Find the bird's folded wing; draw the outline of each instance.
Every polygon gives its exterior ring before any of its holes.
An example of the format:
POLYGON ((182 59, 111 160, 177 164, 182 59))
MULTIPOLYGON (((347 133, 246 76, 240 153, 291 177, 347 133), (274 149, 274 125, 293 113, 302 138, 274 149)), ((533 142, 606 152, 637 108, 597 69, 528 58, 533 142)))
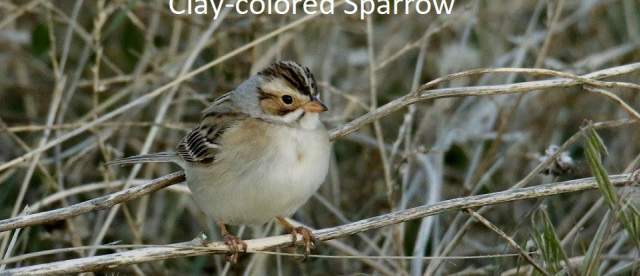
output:
POLYGON ((220 101, 216 100, 212 105, 220 108, 216 109, 223 112, 214 112, 217 110, 209 107, 204 114, 199 125, 188 133, 179 144, 177 148, 177 154, 184 161, 198 165, 206 165, 215 161, 215 156, 221 146, 219 143, 220 138, 228 128, 245 118, 244 114, 228 111, 234 109, 226 105, 232 104, 228 101, 220 101))

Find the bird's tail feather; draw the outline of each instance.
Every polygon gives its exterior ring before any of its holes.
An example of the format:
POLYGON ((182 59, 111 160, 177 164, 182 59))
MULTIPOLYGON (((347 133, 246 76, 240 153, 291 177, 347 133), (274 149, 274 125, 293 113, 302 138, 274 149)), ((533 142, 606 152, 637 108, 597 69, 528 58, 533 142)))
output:
POLYGON ((144 163, 166 163, 170 162, 175 163, 180 163, 176 153, 170 152, 160 152, 158 153, 146 154, 142 155, 132 156, 124 158, 111 161, 105 164, 108 166, 119 165, 131 164, 144 163))

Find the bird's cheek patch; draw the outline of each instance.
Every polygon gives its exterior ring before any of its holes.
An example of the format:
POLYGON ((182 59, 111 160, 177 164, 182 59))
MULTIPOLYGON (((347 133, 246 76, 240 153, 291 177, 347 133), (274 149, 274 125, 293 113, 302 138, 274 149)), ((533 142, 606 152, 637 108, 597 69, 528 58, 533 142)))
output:
POLYGON ((281 106, 277 101, 272 98, 268 98, 266 99, 262 99, 260 102, 260 106, 262 109, 264 113, 271 115, 280 115, 281 110, 281 106))

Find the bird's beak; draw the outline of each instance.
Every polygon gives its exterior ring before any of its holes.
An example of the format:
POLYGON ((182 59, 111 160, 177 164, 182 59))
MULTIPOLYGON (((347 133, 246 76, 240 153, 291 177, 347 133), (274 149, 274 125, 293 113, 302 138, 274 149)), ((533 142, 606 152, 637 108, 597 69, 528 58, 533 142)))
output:
POLYGON ((303 105, 303 108, 305 112, 312 112, 319 113, 327 111, 328 109, 317 97, 313 96, 312 96, 310 101, 303 105))

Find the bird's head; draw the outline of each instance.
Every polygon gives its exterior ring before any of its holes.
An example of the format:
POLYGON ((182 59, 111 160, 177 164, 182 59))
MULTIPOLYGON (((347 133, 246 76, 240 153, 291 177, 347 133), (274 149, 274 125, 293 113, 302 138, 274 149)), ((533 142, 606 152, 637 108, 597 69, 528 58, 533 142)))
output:
POLYGON ((255 91, 257 98, 257 104, 261 114, 265 117, 269 119, 288 124, 293 124, 298 123, 303 127, 307 126, 313 128, 318 120, 318 114, 322 112, 327 111, 327 107, 319 100, 317 87, 315 79, 313 75, 308 68, 291 61, 280 61, 271 65, 257 74, 256 78, 258 78, 255 91))

